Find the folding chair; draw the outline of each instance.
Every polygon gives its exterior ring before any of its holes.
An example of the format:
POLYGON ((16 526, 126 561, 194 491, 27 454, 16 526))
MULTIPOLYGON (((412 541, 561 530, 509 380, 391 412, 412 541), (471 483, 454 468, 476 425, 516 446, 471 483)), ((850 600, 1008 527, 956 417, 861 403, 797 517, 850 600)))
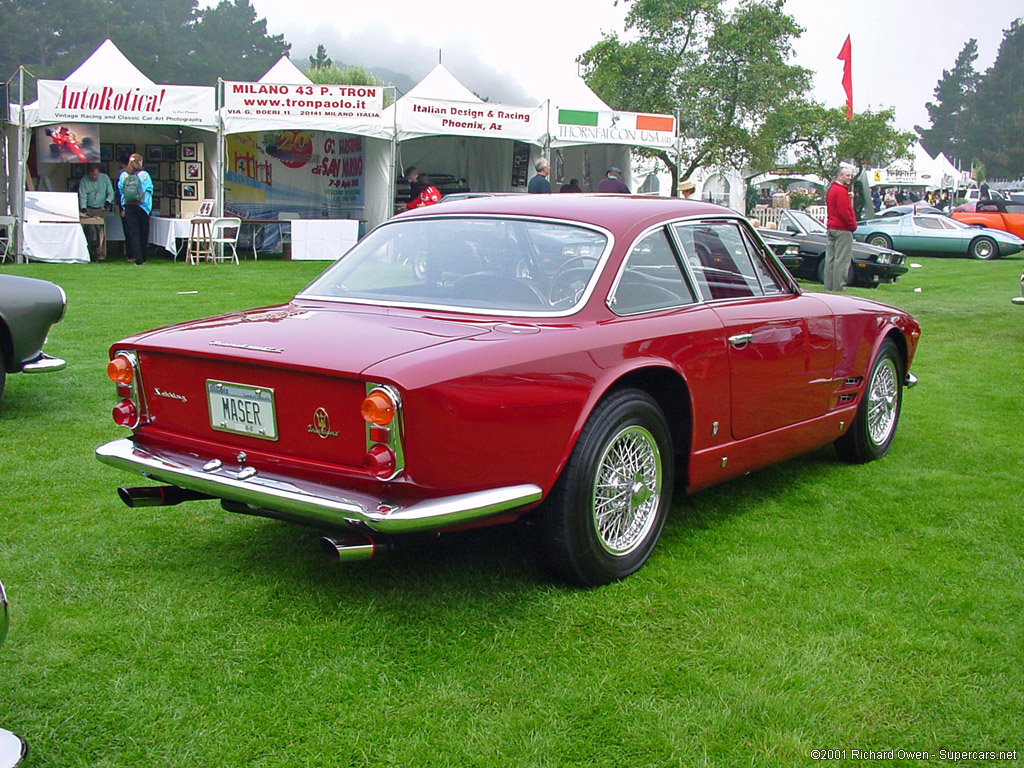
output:
POLYGON ((218 261, 226 260, 226 246, 230 246, 234 263, 239 264, 236 247, 241 225, 241 219, 236 217, 221 217, 213 220, 211 226, 212 235, 211 240, 213 247, 214 259, 218 261))

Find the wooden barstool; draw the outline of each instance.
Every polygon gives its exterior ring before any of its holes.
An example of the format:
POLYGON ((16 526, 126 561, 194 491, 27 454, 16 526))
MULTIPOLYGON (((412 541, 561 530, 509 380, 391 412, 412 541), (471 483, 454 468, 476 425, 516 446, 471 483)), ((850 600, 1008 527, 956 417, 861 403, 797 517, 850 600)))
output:
POLYGON ((209 261, 215 261, 213 247, 212 218, 192 218, 191 223, 191 229, 187 249, 187 260, 189 264, 196 264, 202 259, 209 261))

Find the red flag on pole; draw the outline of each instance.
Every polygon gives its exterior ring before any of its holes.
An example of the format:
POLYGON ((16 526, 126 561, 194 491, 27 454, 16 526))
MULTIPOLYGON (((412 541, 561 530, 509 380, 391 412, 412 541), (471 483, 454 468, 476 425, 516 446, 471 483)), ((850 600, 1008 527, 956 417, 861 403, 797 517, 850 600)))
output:
POLYGON ((844 61, 844 66, 842 83, 847 97, 846 105, 847 111, 847 120, 852 119, 853 113, 853 92, 852 88, 851 53, 851 40, 850 35, 848 35, 837 58, 844 61))

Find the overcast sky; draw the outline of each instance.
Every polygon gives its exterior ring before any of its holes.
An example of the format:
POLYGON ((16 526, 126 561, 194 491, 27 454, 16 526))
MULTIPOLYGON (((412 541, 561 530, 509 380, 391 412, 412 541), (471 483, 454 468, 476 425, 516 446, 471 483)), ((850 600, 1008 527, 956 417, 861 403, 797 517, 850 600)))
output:
MULTIPOLYGON (((392 0, 386 3, 324 3, 320 0, 251 0, 259 16, 267 19, 269 33, 282 34, 293 44, 292 59, 302 69, 308 64, 307 56, 322 42, 334 61, 390 68, 419 80, 437 63, 439 49, 444 63, 466 86, 493 101, 517 104, 537 103, 560 89, 558 84, 576 75, 575 58, 600 39, 603 32, 621 31, 626 5, 609 0, 520 0, 515 3, 488 3, 477 0, 392 0)), ((829 106, 842 106, 845 98, 841 87, 842 63, 836 58, 847 34, 852 36, 854 109, 895 107, 898 127, 912 131, 914 124, 927 125, 925 103, 933 98, 934 87, 970 37, 979 40, 978 70, 983 72, 993 63, 1004 32, 1015 18, 1024 16, 1024 2, 1017 0, 786 0, 786 9, 806 30, 796 44, 796 62, 816 72, 813 97, 829 106)))

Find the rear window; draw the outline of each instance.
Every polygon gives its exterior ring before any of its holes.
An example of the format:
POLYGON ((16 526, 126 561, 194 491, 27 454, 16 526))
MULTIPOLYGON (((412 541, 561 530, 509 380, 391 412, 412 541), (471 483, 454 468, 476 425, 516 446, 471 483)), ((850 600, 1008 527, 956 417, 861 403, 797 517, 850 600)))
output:
POLYGON ((557 314, 572 311, 587 297, 609 243, 605 233, 577 225, 515 219, 443 217, 400 221, 385 225, 368 235, 299 295, 308 298, 323 298, 376 304, 439 307, 493 313, 557 314))

